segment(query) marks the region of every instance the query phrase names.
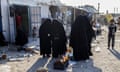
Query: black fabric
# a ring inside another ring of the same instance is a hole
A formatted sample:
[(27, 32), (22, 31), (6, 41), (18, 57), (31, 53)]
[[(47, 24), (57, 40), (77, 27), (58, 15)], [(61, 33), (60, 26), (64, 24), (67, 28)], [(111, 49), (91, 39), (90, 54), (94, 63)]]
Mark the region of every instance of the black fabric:
[(50, 19), (46, 19), (42, 24), (40, 27), (39, 31), (40, 45), (40, 53), (41, 55), (50, 54), (51, 52), (51, 32), (50, 34), (51, 28), (51, 20)]
[(15, 41), (16, 39), (15, 44), (18, 45), (22, 46), (25, 45), (27, 42), (28, 44), (28, 38), (24, 31), (22, 29), (18, 28), (17, 29), (17, 33), (16, 37)]
[(112, 48), (114, 48), (115, 40), (115, 33), (117, 29), (116, 25), (114, 24), (110, 24), (108, 28), (109, 32), (108, 33), (108, 48), (109, 48), (111, 44), (111, 40), (112, 42)]
[[(13, 11), (15, 15), (15, 21), (16, 19), (17, 21), (17, 16), (20, 16), (21, 18), (19, 20), (22, 30), (23, 31), (24, 31), (26, 35), (29, 35), (29, 20), (28, 16), (29, 18), (28, 14), (29, 16), (28, 11), (28, 6), (24, 5), (19, 5), (13, 4), (12, 7), (13, 7)], [(16, 29), (18, 25), (17, 26), (18, 22), (16, 21)]]
[(91, 48), (92, 39), (95, 38), (95, 33), (93, 29), (91, 24), (90, 23), (89, 19), (86, 17), (84, 17), (86, 21), (86, 24), (85, 22), (87, 29), (87, 34), (86, 32), (87, 36), (88, 43), (89, 49), (89, 55), (91, 56), (92, 55)]
[(116, 25), (114, 24), (110, 24), (108, 28), (109, 30), (109, 35), (114, 35), (117, 29)]
[(66, 50), (66, 45), (67, 39), (65, 33), (64, 28), (61, 23), (56, 20), (53, 20), (52, 24), (51, 28), (52, 27), (51, 33), (52, 39), (52, 48), (53, 52), (52, 53), (53, 57), (59, 57), (57, 56), (61, 55), (65, 54)]
[[(115, 35), (108, 35), (108, 49), (111, 45), (112, 47), (113, 48), (114, 48), (115, 42)], [(112, 46), (111, 44), (112, 41)]]
[(4, 46), (8, 44), (5, 42), (5, 38), (2, 32), (0, 32), (0, 46)]
[(87, 39), (89, 39), (87, 35), (91, 35), (86, 33), (90, 32), (88, 31), (89, 25), (88, 26), (87, 22), (88, 24), (87, 19), (85, 16), (81, 16), (81, 15), (77, 17), (75, 21), (72, 25), (70, 37), (70, 46), (72, 46), (73, 50), (73, 54), (74, 60), (80, 61), (78, 60), (84, 60), (89, 59), (89, 40)]
[(10, 11), (10, 16), (13, 17), (14, 17), (14, 6), (13, 5), (9, 7)]

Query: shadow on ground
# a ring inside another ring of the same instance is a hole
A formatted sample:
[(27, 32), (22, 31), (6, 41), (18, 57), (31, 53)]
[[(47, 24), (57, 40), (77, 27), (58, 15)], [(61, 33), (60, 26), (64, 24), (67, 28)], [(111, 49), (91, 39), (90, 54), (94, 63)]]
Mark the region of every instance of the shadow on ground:
[(48, 72), (102, 72), (102, 70), (101, 69), (94, 66), (93, 61), (94, 60), (90, 59), (87, 61), (79, 61), (74, 63), (77, 63), (73, 65), (69, 65), (65, 70), (57, 70), (53, 69), (53, 62), (56, 60), (52, 58), (51, 59), (49, 58), (41, 58), (37, 60), (36, 63), (26, 72), (36, 72), (37, 69), (46, 65), (47, 69), (48, 67)]
[(110, 50), (112, 49), (109, 49), (112, 54), (118, 59), (120, 60), (120, 53), (114, 49)]
[(30, 70), (29, 68), (27, 72), (36, 72), (37, 69), (41, 67), (43, 67), (47, 64), (45, 63), (48, 63), (48, 60), (51, 58), (40, 58), (34, 63), (36, 64), (33, 64), (30, 68)]

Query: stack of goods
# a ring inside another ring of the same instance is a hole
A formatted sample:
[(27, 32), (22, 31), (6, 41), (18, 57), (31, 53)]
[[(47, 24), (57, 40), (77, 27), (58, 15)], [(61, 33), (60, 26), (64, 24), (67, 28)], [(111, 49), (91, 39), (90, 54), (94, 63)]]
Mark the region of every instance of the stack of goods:
[(73, 58), (73, 51), (72, 47), (68, 47), (67, 49), (66, 56), (68, 56), (70, 60)]
[(58, 69), (63, 70), (67, 67), (69, 63), (68, 62), (69, 58), (67, 56), (63, 56), (61, 59), (57, 59), (54, 63), (54, 69)]

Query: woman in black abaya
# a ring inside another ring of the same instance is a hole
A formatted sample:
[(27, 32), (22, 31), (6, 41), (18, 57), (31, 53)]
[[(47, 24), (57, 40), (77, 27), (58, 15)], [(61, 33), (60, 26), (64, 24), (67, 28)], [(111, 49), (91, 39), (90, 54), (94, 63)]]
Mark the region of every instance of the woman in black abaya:
[(87, 32), (87, 36), (89, 49), (89, 56), (92, 56), (93, 55), (91, 49), (91, 47), (92, 39), (95, 38), (95, 33), (93, 29), (91, 23), (90, 25), (90, 20), (86, 17), (84, 17), (86, 21)]
[(60, 22), (56, 20), (53, 20), (52, 25), (51, 35), (52, 39), (52, 55), (53, 57), (57, 57), (65, 54), (66, 50), (66, 45), (67, 39), (65, 33), (64, 28)]
[(40, 54), (43, 55), (44, 58), (46, 54), (48, 57), (49, 57), (51, 53), (51, 33), (50, 35), (51, 27), (51, 20), (50, 19), (46, 19), (40, 27), (39, 31), (40, 45)]
[(87, 29), (88, 27), (86, 26), (88, 26), (86, 21), (86, 17), (81, 15), (79, 16), (78, 16), (73, 24), (71, 29), (70, 40), (70, 45), (73, 49), (73, 57), (75, 61), (76, 59), (76, 61), (89, 59), (89, 48), (88, 44)]

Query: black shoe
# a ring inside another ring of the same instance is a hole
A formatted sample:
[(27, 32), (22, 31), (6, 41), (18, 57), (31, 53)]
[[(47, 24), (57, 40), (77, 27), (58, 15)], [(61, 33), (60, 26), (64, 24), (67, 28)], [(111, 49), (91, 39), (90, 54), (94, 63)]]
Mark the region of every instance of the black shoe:
[(93, 53), (91, 52), (89, 52), (89, 56), (93, 56)]
[(48, 55), (47, 53), (47, 57), (50, 57), (49, 53)]
[(53, 54), (52, 57), (54, 58), (58, 58), (58, 55)]
[(43, 55), (43, 58), (45, 58), (45, 55)]

